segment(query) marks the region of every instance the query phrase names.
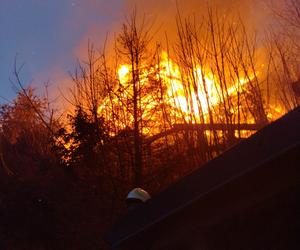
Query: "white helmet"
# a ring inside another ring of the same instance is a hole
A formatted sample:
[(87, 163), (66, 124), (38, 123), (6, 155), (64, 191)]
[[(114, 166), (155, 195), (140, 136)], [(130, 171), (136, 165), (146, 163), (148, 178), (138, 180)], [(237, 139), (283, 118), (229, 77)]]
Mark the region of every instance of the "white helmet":
[(143, 202), (145, 202), (151, 198), (151, 196), (144, 190), (140, 188), (135, 188), (129, 192), (127, 196), (126, 200), (131, 200), (131, 199), (135, 200), (139, 200)]

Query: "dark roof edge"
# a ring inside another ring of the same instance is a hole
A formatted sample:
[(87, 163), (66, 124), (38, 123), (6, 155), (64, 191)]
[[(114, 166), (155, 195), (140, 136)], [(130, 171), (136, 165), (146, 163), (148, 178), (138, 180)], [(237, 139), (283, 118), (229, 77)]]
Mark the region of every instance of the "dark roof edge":
[(158, 223), (164, 220), (170, 216), (175, 214), (181, 211), (185, 208), (193, 204), (197, 201), (203, 197), (233, 181), (242, 176), (254, 170), (260, 166), (270, 161), (279, 157), (289, 151), (295, 148), (300, 147), (300, 142), (297, 142), (287, 147), (276, 153), (276, 154), (269, 157), (258, 163), (252, 167), (244, 170), (244, 171), (226, 180), (203, 193), (195, 197), (191, 200), (180, 206), (174, 209), (149, 223), (135, 231), (135, 232), (129, 234), (113, 244), (112, 243), (112, 247), (116, 247), (118, 246), (129, 239), (142, 232), (153, 226)]

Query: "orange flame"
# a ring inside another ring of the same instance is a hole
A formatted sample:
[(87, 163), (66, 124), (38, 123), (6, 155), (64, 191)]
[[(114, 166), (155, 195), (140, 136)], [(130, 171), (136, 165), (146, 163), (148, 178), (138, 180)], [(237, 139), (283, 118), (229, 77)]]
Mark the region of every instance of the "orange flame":
[[(206, 123), (208, 120), (208, 113), (210, 109), (219, 105), (223, 101), (221, 94), (221, 87), (219, 86), (218, 79), (209, 69), (204, 69), (197, 65), (193, 73), (196, 84), (195, 86), (188, 86), (190, 91), (187, 90), (185, 84), (188, 80), (181, 72), (180, 67), (170, 58), (166, 52), (162, 52), (160, 62), (153, 67), (142, 67), (140, 79), (141, 83), (145, 85), (150, 85), (151, 83), (147, 76), (155, 72), (155, 77), (162, 80), (167, 89), (164, 98), (169, 106), (173, 108), (173, 115), (183, 118), (188, 122), (201, 122), (200, 119), (200, 114), (203, 116)], [(127, 90), (120, 92), (119, 96), (125, 97), (132, 94), (132, 88), (130, 88), (130, 80), (131, 66), (127, 64), (123, 64), (118, 67), (117, 73), (117, 77), (120, 84), (121, 88)], [(237, 96), (242, 87), (259, 75), (259, 71), (251, 73), (253, 74), (243, 78), (241, 77), (233, 82), (226, 90), (227, 97), (232, 97)], [(151, 98), (152, 98), (151, 93), (143, 95), (142, 106), (144, 110), (142, 118), (146, 118), (148, 112), (146, 111), (151, 109), (156, 105)], [(104, 104), (99, 107), (98, 112), (103, 114), (108, 106), (108, 99)], [(130, 122), (134, 121), (132, 116), (124, 113), (124, 117), (128, 115), (125, 119)], [(273, 112), (268, 112), (267, 117), (270, 119), (274, 118)], [(251, 123), (255, 122), (253, 118), (247, 118), (246, 122)], [(230, 110), (234, 114), (236, 106)], [(195, 119), (192, 121), (190, 119), (191, 113)], [(120, 127), (125, 128), (125, 124), (119, 124)], [(110, 101), (116, 103), (119, 102), (115, 99)], [(144, 132), (148, 129), (144, 128)]]

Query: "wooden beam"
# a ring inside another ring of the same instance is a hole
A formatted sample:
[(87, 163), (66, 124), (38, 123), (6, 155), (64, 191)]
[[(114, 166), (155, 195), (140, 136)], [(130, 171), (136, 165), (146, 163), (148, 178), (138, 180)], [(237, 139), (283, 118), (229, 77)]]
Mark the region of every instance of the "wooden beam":
[(145, 145), (146, 144), (150, 144), (156, 140), (168, 135), (181, 131), (203, 131), (208, 130), (213, 131), (211, 130), (228, 131), (242, 131), (240, 130), (256, 131), (262, 128), (265, 125), (259, 124), (249, 124), (245, 123), (239, 124), (225, 124), (217, 123), (215, 124), (174, 124), (172, 128), (160, 133), (150, 137), (144, 140)]
[(255, 131), (260, 129), (264, 126), (261, 124), (250, 124), (246, 123), (238, 124), (226, 124), (217, 123), (213, 124), (174, 124), (173, 127), (176, 130), (218, 130), (223, 131), (230, 130), (234, 131), (235, 130), (251, 130)]

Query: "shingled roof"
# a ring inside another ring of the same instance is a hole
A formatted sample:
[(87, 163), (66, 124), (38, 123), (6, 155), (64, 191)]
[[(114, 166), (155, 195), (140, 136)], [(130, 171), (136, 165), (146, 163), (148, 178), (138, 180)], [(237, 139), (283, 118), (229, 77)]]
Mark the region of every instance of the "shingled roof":
[(114, 247), (120, 246), (149, 230), (155, 228), (160, 223), (181, 212), (187, 210), (195, 204), (206, 198), (231, 185), (231, 191), (227, 188), (226, 196), (230, 196), (237, 188), (246, 189), (250, 192), (256, 188), (250, 185), (257, 181), (260, 190), (267, 190), (268, 184), (271, 189), (265, 192), (265, 194), (282, 186), (292, 185), (299, 180), (299, 167), (292, 164), (283, 168), (283, 160), (278, 165), (271, 163), (278, 161), (284, 154), (287, 158), (290, 152), (293, 152), (293, 157), (299, 155), (300, 143), (300, 108), (297, 108), (280, 119), (268, 125), (249, 138), (238, 144), (171, 186), (147, 202), (139, 208), (121, 218), (107, 238), (110, 245)]

